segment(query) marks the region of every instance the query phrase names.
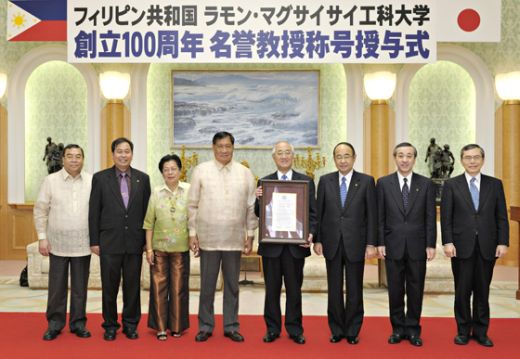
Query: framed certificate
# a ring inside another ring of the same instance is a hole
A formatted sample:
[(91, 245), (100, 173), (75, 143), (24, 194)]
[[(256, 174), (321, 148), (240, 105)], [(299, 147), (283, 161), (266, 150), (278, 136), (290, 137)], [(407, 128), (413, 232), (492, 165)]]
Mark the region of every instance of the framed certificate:
[(308, 181), (303, 181), (261, 180), (263, 193), (260, 202), (259, 243), (280, 243), (303, 244), (307, 242), (309, 231), (309, 214)]

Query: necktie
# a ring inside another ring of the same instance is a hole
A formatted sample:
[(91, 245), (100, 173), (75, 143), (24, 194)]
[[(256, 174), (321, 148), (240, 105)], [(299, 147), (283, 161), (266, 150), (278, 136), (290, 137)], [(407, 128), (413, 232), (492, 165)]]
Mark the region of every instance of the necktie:
[(402, 193), (403, 203), (405, 211), (407, 210), (409, 202), (409, 190), (408, 183), (407, 185), (408, 180), (407, 178), (403, 178), (404, 184), (402, 188)]
[(344, 208), (347, 195), (347, 189), (346, 182), (346, 178), (343, 176), (341, 180), (340, 191), (340, 193), (342, 208), (343, 206)]
[(288, 178), (285, 174), (281, 176), (281, 180), (286, 181)]
[(129, 191), (128, 184), (126, 178), (127, 174), (125, 173), (121, 173), (120, 176), (120, 189), (121, 195), (126, 209), (128, 207), (129, 195)]
[(471, 196), (474, 206), (475, 210), (478, 210), (479, 202), (479, 191), (475, 183), (476, 179), (475, 177), (472, 177), (470, 181), (470, 190)]

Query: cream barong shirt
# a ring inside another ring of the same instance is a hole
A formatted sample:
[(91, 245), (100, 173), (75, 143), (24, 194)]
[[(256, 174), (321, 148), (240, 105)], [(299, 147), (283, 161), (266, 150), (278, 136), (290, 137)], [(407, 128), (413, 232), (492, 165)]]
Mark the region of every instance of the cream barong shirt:
[(91, 189), (92, 175), (82, 171), (77, 177), (72, 177), (65, 169), (61, 170), (45, 177), (33, 210), (34, 221), (37, 234), (39, 240), (47, 239), (51, 247), (51, 253), (58, 256), (71, 257), (91, 255), (89, 236), (88, 222), (89, 200)]
[(199, 247), (203, 250), (243, 251), (246, 234), (252, 236), (259, 223), (254, 213), (255, 193), (256, 187), (254, 177), (249, 169), (237, 162), (231, 160), (228, 164), (224, 165), (213, 159), (197, 166), (192, 173), (191, 184), (188, 196), (188, 219), (189, 236), (197, 235), (199, 242)]

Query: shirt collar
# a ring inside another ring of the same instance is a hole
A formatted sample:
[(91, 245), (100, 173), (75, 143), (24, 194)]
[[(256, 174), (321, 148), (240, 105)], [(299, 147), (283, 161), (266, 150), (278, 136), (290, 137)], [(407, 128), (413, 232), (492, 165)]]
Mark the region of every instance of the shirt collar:
[(62, 168), (60, 171), (62, 178), (65, 181), (69, 179), (69, 178), (73, 180), (76, 179), (82, 179), (82, 172), (81, 172), (75, 177), (74, 177), (65, 170), (65, 168)]
[(472, 176), (466, 172), (465, 173), (464, 172), (465, 176), (467, 182), (470, 183), (471, 179), (474, 177), (475, 177), (477, 182), (480, 183), (481, 181), (481, 174), (480, 172), (475, 176)]
[(233, 160), (232, 160), (226, 164), (225, 165), (221, 163), (215, 159), (213, 160), (218, 170), (220, 171), (224, 169), (231, 170), (231, 168), (233, 164)]
[(126, 173), (126, 176), (129, 178), (131, 178), (131, 167), (130, 167), (124, 172), (120, 171), (116, 166), (115, 168), (115, 172), (117, 177), (119, 178), (122, 173)]
[(404, 178), (408, 179), (407, 180), (408, 186), (412, 185), (411, 184), (413, 173), (411, 173), (407, 176), (406, 177), (402, 175), (398, 170), (397, 173), (398, 179), (400, 184), (403, 184), (404, 182)]
[(179, 183), (175, 191), (172, 191), (164, 182), (160, 187), (160, 191), (165, 191), (171, 194), (177, 193), (176, 192), (180, 194), (181, 193), (184, 191), (184, 185), (183, 187), (182, 182), (179, 181)]
[(345, 175), (341, 174), (338, 170), (339, 182), (340, 184), (341, 182), (342, 177), (346, 177), (346, 182), (349, 183), (350, 183), (351, 180), (353, 175), (354, 170), (351, 170), (350, 172)]
[(287, 180), (292, 180), (293, 174), (293, 172), (291, 168), (290, 170), (285, 173), (283, 173), (278, 170), (277, 171), (277, 176), (279, 180), (281, 180), (283, 175), (285, 175), (287, 178)]

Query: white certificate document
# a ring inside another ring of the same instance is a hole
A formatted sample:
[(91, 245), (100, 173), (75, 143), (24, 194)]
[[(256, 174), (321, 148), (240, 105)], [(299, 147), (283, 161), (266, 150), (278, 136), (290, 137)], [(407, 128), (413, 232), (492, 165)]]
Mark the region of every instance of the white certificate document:
[(272, 230), (279, 232), (280, 231), (287, 231), (291, 232), (297, 230), (297, 218), (296, 220), (297, 212), (296, 213), (297, 205), (297, 193), (284, 193), (274, 192), (272, 195)]

